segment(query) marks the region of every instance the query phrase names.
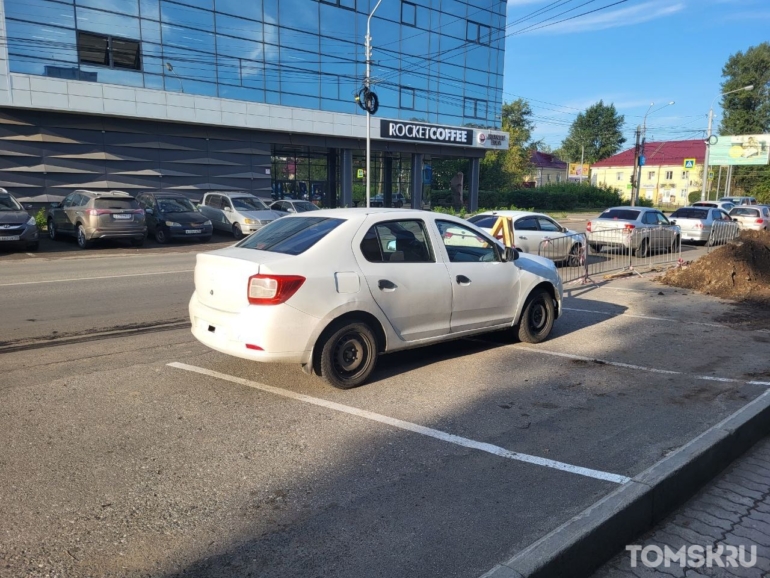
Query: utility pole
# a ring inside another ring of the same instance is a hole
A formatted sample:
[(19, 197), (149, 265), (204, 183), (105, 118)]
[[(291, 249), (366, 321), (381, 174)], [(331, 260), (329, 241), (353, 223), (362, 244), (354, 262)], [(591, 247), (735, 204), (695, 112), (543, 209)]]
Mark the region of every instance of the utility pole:
[(637, 126), (636, 133), (635, 151), (634, 166), (632, 171), (631, 184), (632, 182), (631, 200), (631, 206), (636, 206), (636, 201), (640, 184), (639, 182), (641, 175), (640, 165), (641, 159), (640, 150), (641, 126)]
[(708, 119), (708, 123), (705, 152), (703, 173), (702, 184), (701, 201), (706, 201), (706, 194), (709, 168), (710, 144), (712, 134), (713, 116), (713, 105), (709, 112)]
[[(371, 113), (367, 102), (366, 115), (366, 207), (370, 208), (371, 186), (370, 180), (371, 144)], [(368, 95), (370, 87), (370, 70), (372, 51), (371, 42), (370, 25), (372, 17), (379, 6), (382, 0), (378, 0), (377, 4), (369, 15), (367, 21), (367, 29), (365, 41), (366, 67), (366, 74), (364, 80), (365, 92)]]
[(581, 144), (581, 148), (580, 175), (579, 182), (582, 186), (583, 180), (584, 157), (584, 151), (585, 147), (584, 144)]

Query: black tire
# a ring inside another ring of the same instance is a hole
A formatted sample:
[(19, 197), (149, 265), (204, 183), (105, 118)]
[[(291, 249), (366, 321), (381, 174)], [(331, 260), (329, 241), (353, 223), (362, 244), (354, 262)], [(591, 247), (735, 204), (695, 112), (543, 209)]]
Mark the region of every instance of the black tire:
[(526, 343), (535, 344), (545, 341), (548, 337), (552, 329), (555, 318), (555, 309), (552, 296), (545, 289), (536, 289), (527, 299), (519, 323), (517, 332), (519, 340)]
[(91, 243), (86, 236), (85, 229), (82, 224), (78, 224), (76, 228), (76, 237), (78, 245), (81, 249), (87, 249), (91, 247)]
[(143, 236), (143, 237), (131, 239), (130, 243), (131, 243), (132, 246), (137, 247), (141, 247), (143, 246), (145, 242), (146, 236)]
[(670, 254), (676, 253), (678, 249), (680, 246), (680, 238), (679, 236), (675, 236), (669, 249)]
[(568, 257), (563, 264), (568, 267), (575, 267), (580, 266), (581, 262), (582, 245), (579, 243), (575, 243), (572, 247)]
[(649, 244), (647, 239), (643, 239), (639, 247), (634, 250), (634, 256), (638, 258), (647, 258), (649, 255)]
[(154, 236), (157, 243), (161, 244), (165, 244), (169, 241), (169, 237), (163, 228), (159, 226), (156, 228)]
[(705, 242), (705, 246), (707, 247), (711, 247), (715, 245), (715, 241), (712, 233), (710, 235), (707, 241)]
[(57, 232), (55, 228), (54, 222), (52, 219), (48, 219), (47, 224), (49, 238), (52, 240), (58, 240), (57, 236)]
[(235, 223), (232, 230), (234, 238), (237, 240), (239, 240), (243, 239), (244, 235), (240, 226), (238, 223)]
[(320, 354), (320, 375), (332, 386), (339, 389), (349, 389), (363, 384), (368, 378), (376, 365), (378, 354), (378, 347), (376, 338), (370, 327), (365, 323), (357, 321), (343, 322), (333, 326), (327, 333), (328, 336), (321, 347)]
[(604, 248), (604, 246), (600, 244), (594, 244), (590, 245), (591, 248), (594, 253), (601, 253)]

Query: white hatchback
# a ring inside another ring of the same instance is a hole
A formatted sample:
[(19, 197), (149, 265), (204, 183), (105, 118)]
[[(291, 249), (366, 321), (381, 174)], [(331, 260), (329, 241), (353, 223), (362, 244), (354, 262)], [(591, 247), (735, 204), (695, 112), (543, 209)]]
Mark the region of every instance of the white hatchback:
[[(552, 261), (505, 248), (486, 233), (461, 219), (423, 211), (398, 209), (331, 209), (284, 217), (271, 223), (233, 247), (197, 255), (194, 291), (189, 306), (193, 334), (200, 342), (217, 351), (253, 361), (300, 363), (306, 372), (319, 374), (335, 387), (346, 389), (362, 384), (374, 369), (378, 355), (493, 330), (509, 330), (525, 342), (538, 343), (547, 338), (561, 309), (562, 285)], [(482, 241), (472, 246), (458, 241), (470, 235)]]

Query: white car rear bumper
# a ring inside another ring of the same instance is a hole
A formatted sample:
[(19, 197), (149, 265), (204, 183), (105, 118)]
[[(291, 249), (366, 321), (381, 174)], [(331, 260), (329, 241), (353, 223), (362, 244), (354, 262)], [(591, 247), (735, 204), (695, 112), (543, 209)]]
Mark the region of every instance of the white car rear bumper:
[(239, 312), (226, 312), (201, 304), (194, 292), (188, 306), (194, 337), (211, 349), (240, 358), (263, 362), (298, 363), (309, 363), (313, 345), (311, 338), (320, 320), (304, 313), (286, 304), (267, 306), (248, 306)]

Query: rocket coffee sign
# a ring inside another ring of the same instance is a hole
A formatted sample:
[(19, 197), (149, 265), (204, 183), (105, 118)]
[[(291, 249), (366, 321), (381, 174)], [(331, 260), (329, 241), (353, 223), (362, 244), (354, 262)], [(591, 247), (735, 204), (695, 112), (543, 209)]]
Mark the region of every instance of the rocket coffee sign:
[(453, 127), (448, 127), (382, 119), (380, 137), (383, 139), (402, 140), (466, 146), (473, 146), (473, 130)]

